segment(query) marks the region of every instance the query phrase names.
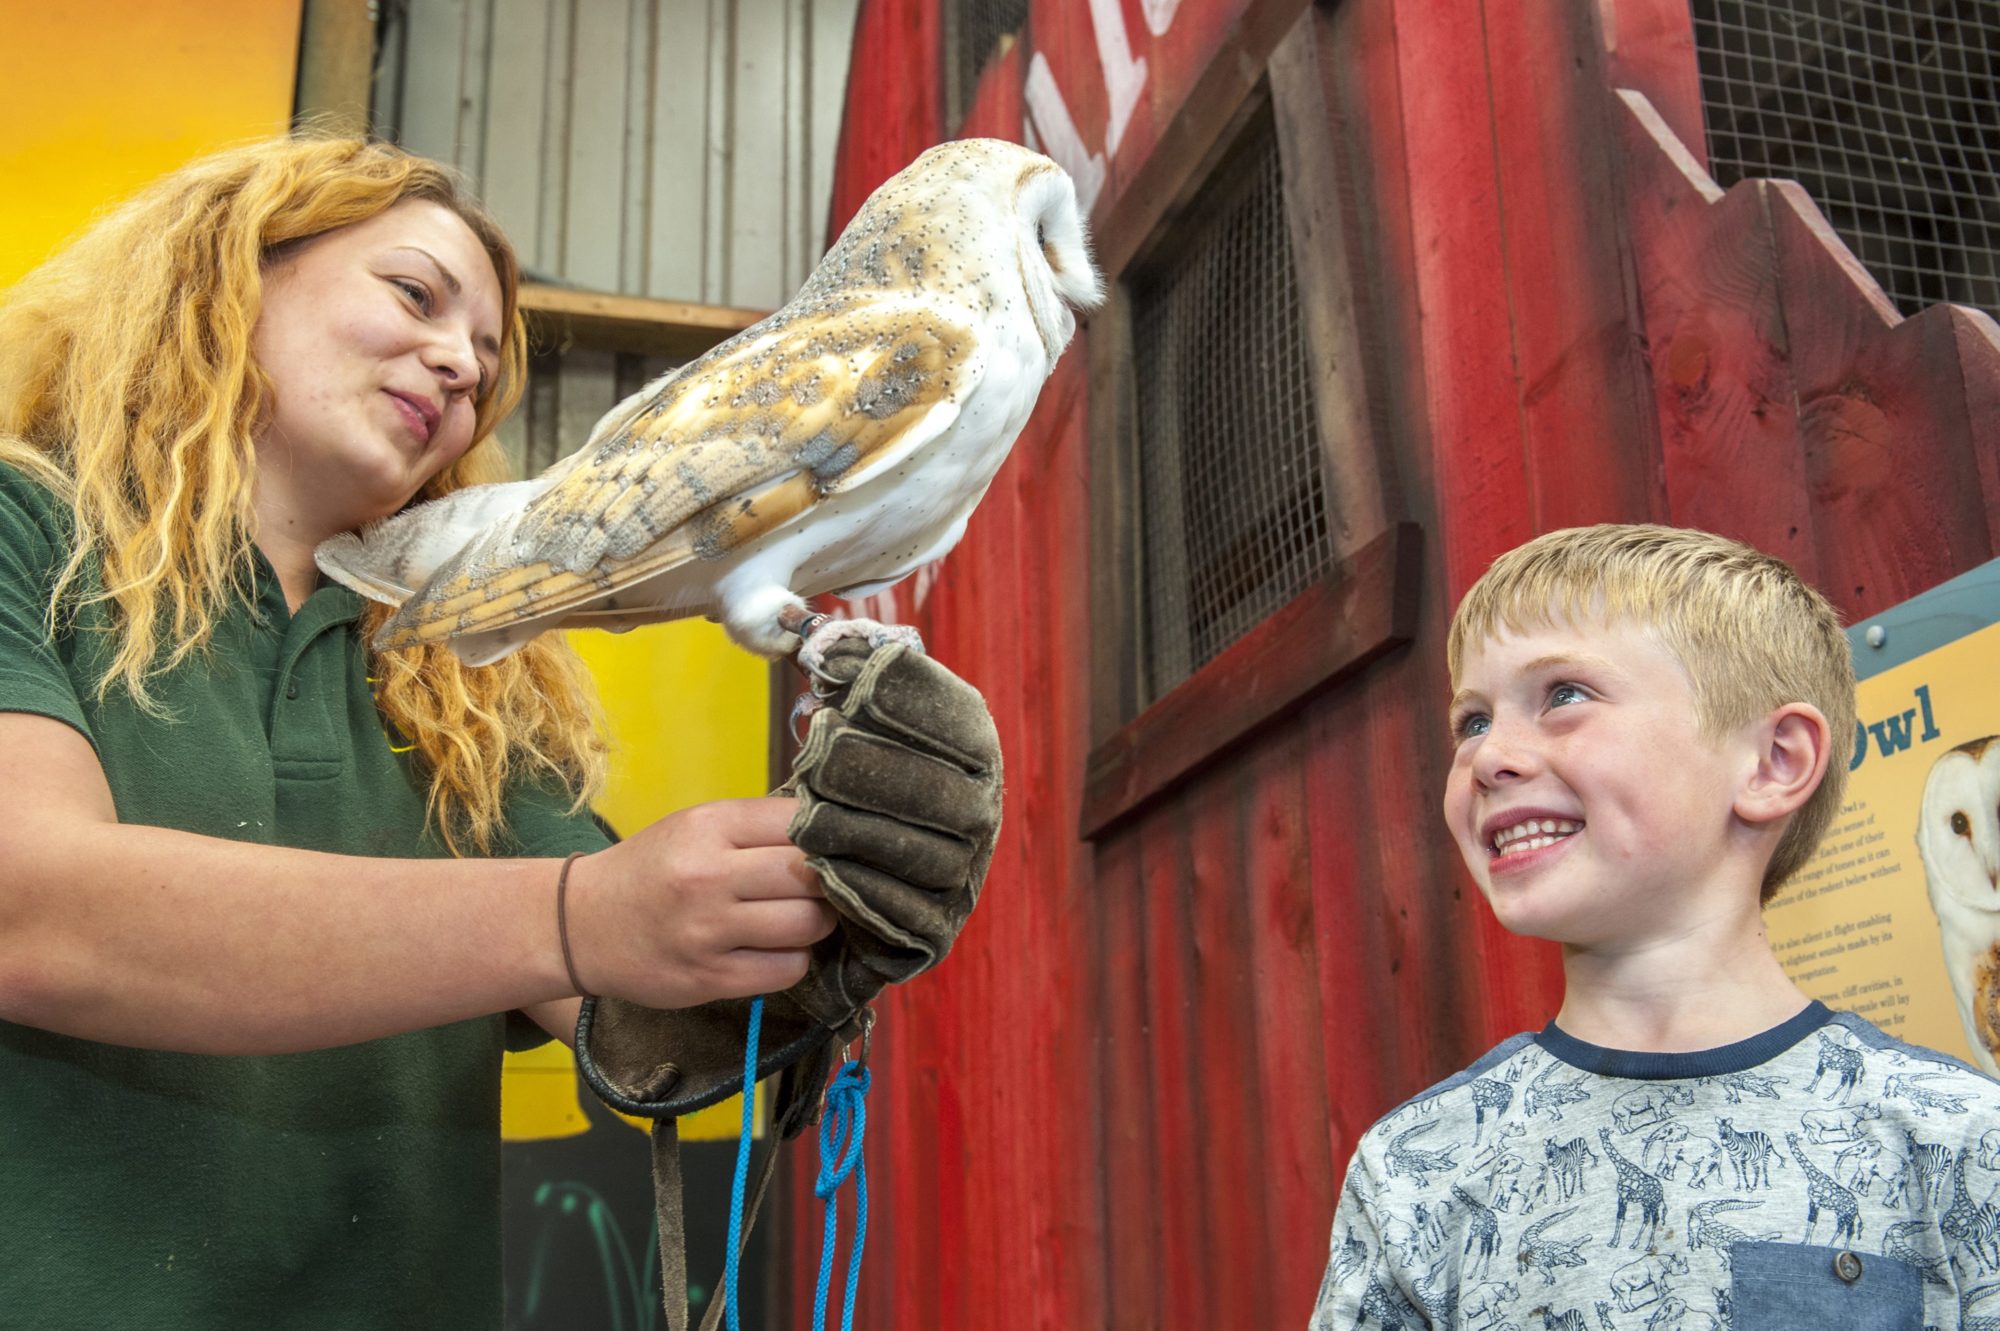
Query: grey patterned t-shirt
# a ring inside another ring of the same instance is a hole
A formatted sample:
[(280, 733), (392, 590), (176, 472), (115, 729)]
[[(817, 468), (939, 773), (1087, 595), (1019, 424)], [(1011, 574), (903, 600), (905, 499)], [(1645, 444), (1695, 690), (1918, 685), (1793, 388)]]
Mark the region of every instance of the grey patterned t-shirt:
[(1394, 1110), (1364, 1134), (1347, 1173), (1311, 1331), (1376, 1327), (1461, 1327), (1476, 1331), (1714, 1331), (1718, 1328), (2000, 1327), (2000, 1085), (1954, 1059), (1892, 1038), (1862, 1018), (1813, 1004), (1787, 1023), (1741, 1043), (1688, 1055), (1641, 1054), (1584, 1044), (1551, 1027), (1508, 1039), (1466, 1070)]

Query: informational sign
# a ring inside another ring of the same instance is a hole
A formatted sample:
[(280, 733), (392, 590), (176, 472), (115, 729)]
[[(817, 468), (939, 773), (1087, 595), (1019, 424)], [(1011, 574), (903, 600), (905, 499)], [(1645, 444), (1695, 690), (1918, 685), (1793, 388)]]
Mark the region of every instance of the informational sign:
[(1809, 864), (1784, 886), (1766, 913), (1772, 943), (1788, 973), (1809, 994), (1836, 1008), (1859, 1013), (1898, 1038), (1944, 1051), (1999, 1076), (2000, 1028), (2000, 622), (2000, 560), (1851, 630), (1860, 684), (1855, 749), (1844, 806)]

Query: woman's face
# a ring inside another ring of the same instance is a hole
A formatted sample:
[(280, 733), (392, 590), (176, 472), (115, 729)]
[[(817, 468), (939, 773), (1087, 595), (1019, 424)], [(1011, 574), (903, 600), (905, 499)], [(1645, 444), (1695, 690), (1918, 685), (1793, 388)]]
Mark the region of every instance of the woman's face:
[(498, 371), (503, 303), (498, 276), (481, 243), (456, 212), (429, 200), (408, 200), (362, 222), (312, 238), (266, 268), (261, 313), (252, 338), (253, 356), (273, 384), (275, 401), (255, 438), (259, 522), (283, 524), (293, 538), (313, 541), (396, 512), (434, 475), (460, 457), (472, 442), (476, 400)]

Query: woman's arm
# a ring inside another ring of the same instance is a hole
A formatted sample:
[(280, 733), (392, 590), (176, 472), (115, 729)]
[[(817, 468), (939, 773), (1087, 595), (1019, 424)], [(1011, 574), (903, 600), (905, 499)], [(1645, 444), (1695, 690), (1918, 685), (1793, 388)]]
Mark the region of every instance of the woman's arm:
[[(407, 860), (352, 857), (235, 842), (120, 822), (91, 744), (67, 724), (27, 713), (0, 713), (0, 746), (15, 787), (0, 823), (0, 1019), (103, 1042), (204, 1053), (271, 1053), (324, 1048), (515, 1008), (529, 1009), (574, 998), (559, 948), (555, 906), (558, 860)], [(804, 974), (809, 945), (834, 927), (815, 877), (784, 836), (795, 802), (774, 798), (723, 802), (678, 813), (572, 866), (567, 905), (571, 945), (582, 984), (647, 1006), (672, 1007), (786, 988)]]

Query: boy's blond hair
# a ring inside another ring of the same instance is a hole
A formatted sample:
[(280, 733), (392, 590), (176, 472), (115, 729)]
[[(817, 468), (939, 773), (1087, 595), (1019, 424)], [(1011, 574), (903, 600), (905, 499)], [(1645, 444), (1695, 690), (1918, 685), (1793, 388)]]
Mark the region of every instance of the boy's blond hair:
[(1782, 561), (1735, 541), (1703, 531), (1643, 524), (1603, 525), (1551, 531), (1499, 557), (1467, 593), (1452, 618), (1446, 660), (1456, 689), (1466, 649), (1504, 629), (1517, 632), (1557, 622), (1633, 620), (1655, 630), (1691, 681), (1698, 728), (1712, 740), (1789, 702), (1809, 702), (1825, 715), (1832, 750), (1825, 778), (1791, 820), (1765, 871), (1760, 900), (1768, 902), (1782, 882), (1807, 862), (1841, 804), (1856, 727), (1855, 680), (1849, 645), (1832, 605)]

